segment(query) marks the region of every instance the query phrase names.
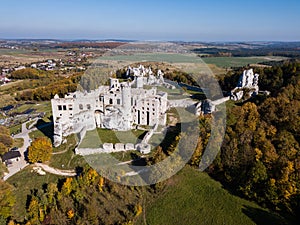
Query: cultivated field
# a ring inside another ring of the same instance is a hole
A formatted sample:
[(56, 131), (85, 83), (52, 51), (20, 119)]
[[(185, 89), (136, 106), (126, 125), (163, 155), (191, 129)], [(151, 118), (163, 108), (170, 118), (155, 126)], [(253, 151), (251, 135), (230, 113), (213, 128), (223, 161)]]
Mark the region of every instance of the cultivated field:
[(254, 64), (266, 62), (271, 61), (280, 61), (288, 58), (283, 57), (267, 56), (264, 57), (265, 56), (261, 57), (214, 57), (202, 58), (205, 63), (209, 64), (213, 64), (221, 68), (240, 67), (246, 66), (249, 64)]
[(29, 64), (34, 62), (43, 61), (49, 59), (59, 59), (64, 57), (66, 53), (66, 50), (62, 51), (54, 50), (44, 50), (40, 52), (41, 51), (21, 50), (1, 49), (0, 50), (0, 66), (19, 65)]

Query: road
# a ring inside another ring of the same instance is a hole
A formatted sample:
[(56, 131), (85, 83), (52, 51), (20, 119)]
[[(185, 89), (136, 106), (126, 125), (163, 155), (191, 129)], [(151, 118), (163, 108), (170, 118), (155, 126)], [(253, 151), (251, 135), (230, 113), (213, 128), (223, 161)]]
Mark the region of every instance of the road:
[(24, 140), (24, 144), (23, 145), (19, 150), (21, 154), (21, 157), (19, 161), (17, 162), (13, 162), (11, 166), (8, 167), (8, 169), (9, 173), (2, 179), (6, 180), (24, 168), (28, 165), (29, 165), (25, 159), (25, 155), (24, 154), (29, 146), (30, 146), (30, 140), (29, 133), (33, 130), (28, 130), (26, 126), (26, 124), (29, 122), (26, 122), (22, 124), (22, 132), (14, 136), (14, 138), (21, 138)]

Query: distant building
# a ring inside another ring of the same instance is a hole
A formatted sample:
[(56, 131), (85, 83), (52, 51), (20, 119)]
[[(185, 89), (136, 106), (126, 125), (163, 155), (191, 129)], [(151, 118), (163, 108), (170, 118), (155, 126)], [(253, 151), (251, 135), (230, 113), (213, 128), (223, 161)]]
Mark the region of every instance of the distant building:
[(21, 70), (23, 69), (26, 69), (26, 67), (24, 66), (20, 66), (13, 69), (16, 71)]
[(6, 83), (11, 82), (11, 80), (4, 75), (5, 76), (1, 75), (0, 77), (0, 81), (5, 84)]

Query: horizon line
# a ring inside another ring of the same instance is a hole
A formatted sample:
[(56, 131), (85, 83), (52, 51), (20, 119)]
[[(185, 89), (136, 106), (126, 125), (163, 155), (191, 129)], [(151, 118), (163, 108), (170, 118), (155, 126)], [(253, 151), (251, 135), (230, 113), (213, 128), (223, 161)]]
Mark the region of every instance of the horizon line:
[(70, 42), (79, 41), (105, 41), (126, 42), (173, 42), (194, 43), (236, 43), (240, 42), (247, 43), (256, 42), (261, 43), (265, 42), (278, 43), (282, 42), (285, 43), (294, 43), (292, 42), (300, 43), (300, 40), (248, 40), (198, 40), (185, 40), (177, 39), (179, 40), (174, 39), (164, 40), (155, 39), (149, 40), (145, 39), (141, 40), (136, 39), (116, 38), (21, 38), (23, 37), (17, 38), (0, 38), (1, 41), (7, 41), (12, 40), (16, 41), (20, 40), (24, 40), (55, 41), (72, 41)]

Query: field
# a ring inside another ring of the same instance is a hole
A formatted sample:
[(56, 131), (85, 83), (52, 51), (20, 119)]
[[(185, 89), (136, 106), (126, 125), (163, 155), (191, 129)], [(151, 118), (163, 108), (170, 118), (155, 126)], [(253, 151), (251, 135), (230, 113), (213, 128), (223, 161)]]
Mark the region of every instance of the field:
[(57, 49), (51, 50), (44, 50), (40, 52), (39, 51), (23, 50), (0, 49), (0, 66), (6, 66), (18, 63), (19, 64), (24, 64), (31, 63), (53, 58), (62, 58), (65, 54), (65, 52), (58, 51)]
[(202, 61), (201, 58), (198, 57), (194, 54), (183, 54), (163, 53), (137, 53), (139, 54), (126, 55), (106, 56), (100, 57), (99, 60), (106, 60), (119, 61), (140, 62), (146, 61), (157, 62), (181, 63), (198, 63)]
[[(214, 74), (221, 74), (227, 71), (223, 69), (212, 64), (208, 64), (202, 60), (203, 59), (194, 54), (164, 53), (141, 53), (137, 54), (127, 55), (103, 56), (98, 58), (99, 59), (92, 61), (95, 63), (103, 63), (111, 65), (118, 66), (117, 67), (124, 63), (128, 65), (135, 63), (141, 62), (145, 63), (146, 62), (167, 63), (171, 64), (177, 68), (182, 68), (182, 66), (186, 67), (186, 65), (195, 64), (197, 65), (197, 69), (199, 70), (205, 71), (209, 68)], [(164, 66), (160, 64), (158, 68), (164, 70)]]
[(221, 184), (215, 181), (206, 174), (189, 167), (186, 167), (178, 174), (168, 180), (166, 188), (159, 194), (158, 198), (153, 199), (151, 196), (146, 201), (146, 208), (144, 212), (145, 221), (141, 216), (138, 224), (159, 225), (187, 224), (192, 225), (219, 225), (228, 224), (232, 225), (271, 224), (286, 224), (284, 219), (264, 209), (253, 203), (230, 194), (229, 192), (222, 188)]
[(268, 56), (264, 57), (212, 57), (202, 58), (205, 63), (209, 64), (213, 64), (220, 68), (240, 67), (246, 66), (249, 64), (254, 64), (261, 63), (269, 61), (278, 61), (286, 59), (287, 58), (281, 57), (271, 57)]

